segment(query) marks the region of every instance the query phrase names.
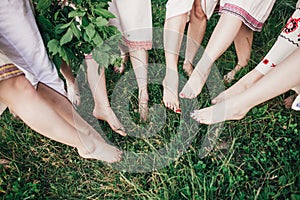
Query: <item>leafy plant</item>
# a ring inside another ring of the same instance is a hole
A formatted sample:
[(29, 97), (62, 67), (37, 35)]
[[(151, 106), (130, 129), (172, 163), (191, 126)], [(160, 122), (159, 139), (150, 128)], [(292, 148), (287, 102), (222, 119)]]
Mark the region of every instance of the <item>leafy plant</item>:
[[(50, 0), (35, 0), (36, 18), (49, 54), (52, 58), (56, 66), (60, 66), (63, 60), (74, 68), (78, 67), (83, 62), (84, 54), (90, 54), (93, 50), (93, 56), (101, 67), (106, 67), (119, 61), (119, 52), (115, 51), (119, 42), (121, 37), (119, 32), (116, 27), (108, 25), (109, 19), (116, 17), (107, 10), (108, 5), (107, 1), (87, 0), (75, 0), (67, 2), (54, 1)], [(113, 44), (116, 48), (110, 48)]]

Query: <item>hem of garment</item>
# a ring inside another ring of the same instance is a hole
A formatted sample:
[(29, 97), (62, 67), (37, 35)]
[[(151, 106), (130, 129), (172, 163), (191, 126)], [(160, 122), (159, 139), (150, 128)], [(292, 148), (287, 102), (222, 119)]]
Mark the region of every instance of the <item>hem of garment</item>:
[(219, 13), (226, 13), (231, 14), (237, 17), (248, 27), (252, 30), (255, 31), (259, 32), (262, 30), (263, 24), (264, 23), (260, 22), (253, 17), (252, 15), (242, 8), (238, 6), (231, 4), (227, 3), (222, 7), (220, 7)]
[(148, 50), (152, 49), (152, 41), (133, 41), (129, 40), (124, 37), (123, 38), (125, 43), (127, 47), (132, 49), (139, 50), (141, 49)]
[(8, 64), (1, 65), (0, 68), (0, 81), (4, 80), (24, 74), (23, 71), (22, 71), (13, 64), (12, 63), (8, 63)]

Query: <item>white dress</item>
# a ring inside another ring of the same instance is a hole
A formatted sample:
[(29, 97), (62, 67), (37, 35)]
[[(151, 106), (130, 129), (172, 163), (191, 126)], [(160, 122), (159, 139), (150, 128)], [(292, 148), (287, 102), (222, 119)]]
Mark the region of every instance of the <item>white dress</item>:
[(29, 80), (35, 87), (40, 81), (56, 91), (64, 95), (66, 94), (63, 81), (59, 78), (57, 70), (53, 63), (50, 60), (47, 54), (45, 47), (38, 29), (36, 23), (31, 6), (30, 1), (28, 0), (1, 0), (0, 13), (0, 48), (11, 61), (24, 69), (26, 75), (30, 75)]
[[(207, 19), (209, 19), (213, 13), (218, 3), (220, 4), (220, 8), (219, 13), (228, 13), (237, 17), (242, 20), (244, 24), (254, 31), (261, 31), (264, 23), (268, 17), (270, 13), (275, 2), (275, 0), (216, 0), (200, 0), (200, 4), (203, 10), (206, 15)], [(193, 6), (194, 0), (168, 0), (166, 7), (166, 19), (190, 12)]]
[[(192, 9), (193, 3), (194, 5), (194, 0), (168, 0), (167, 4), (166, 5), (166, 19), (168, 19), (182, 14), (189, 13)], [(200, 0), (201, 7), (203, 11), (206, 15), (207, 19), (209, 19), (213, 13), (217, 4), (218, 4), (219, 0)]]
[(109, 9), (107, 9), (117, 17), (110, 20), (110, 25), (116, 26), (122, 34), (125, 42), (128, 47), (132, 49), (143, 49), (148, 50), (152, 48), (152, 17), (151, 4), (151, 0), (113, 0), (109, 5)]

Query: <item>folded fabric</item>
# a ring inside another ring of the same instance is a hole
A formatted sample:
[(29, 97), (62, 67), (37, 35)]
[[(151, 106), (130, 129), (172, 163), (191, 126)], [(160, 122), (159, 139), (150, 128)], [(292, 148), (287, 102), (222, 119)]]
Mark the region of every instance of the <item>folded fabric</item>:
[(128, 47), (134, 49), (143, 49), (148, 50), (152, 48), (152, 21), (151, 0), (113, 0), (109, 5), (109, 11), (113, 13), (117, 17), (110, 20), (110, 25), (116, 26), (122, 34), (125, 42)]
[(221, 0), (220, 3), (220, 14), (225, 13), (230, 14), (238, 18), (247, 26), (252, 30), (255, 31), (261, 31), (264, 23), (267, 19), (272, 9), (275, 2), (275, 0), (258, 0), (252, 1), (242, 0)]
[[(168, 19), (185, 13), (189, 13), (192, 9), (193, 3), (194, 5), (194, 0), (168, 0), (167, 4), (166, 5), (166, 19)], [(200, 0), (201, 6), (203, 11), (206, 15), (207, 19), (210, 19), (214, 11), (217, 4), (218, 4), (219, 0)]]

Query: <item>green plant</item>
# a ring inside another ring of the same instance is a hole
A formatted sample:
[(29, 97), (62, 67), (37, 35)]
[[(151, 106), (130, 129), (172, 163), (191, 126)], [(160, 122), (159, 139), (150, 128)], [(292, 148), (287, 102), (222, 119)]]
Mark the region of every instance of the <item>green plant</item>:
[(108, 25), (109, 19), (114, 18), (114, 15), (107, 10), (108, 5), (107, 1), (89, 0), (74, 0), (67, 3), (49, 0), (35, 0), (37, 21), (49, 54), (57, 66), (59, 67), (63, 60), (74, 68), (78, 67), (83, 62), (84, 54), (88, 54), (93, 53), (93, 57), (101, 67), (107, 67), (111, 64), (119, 63), (119, 52), (114, 50), (116, 50), (121, 37), (119, 32), (116, 27)]

